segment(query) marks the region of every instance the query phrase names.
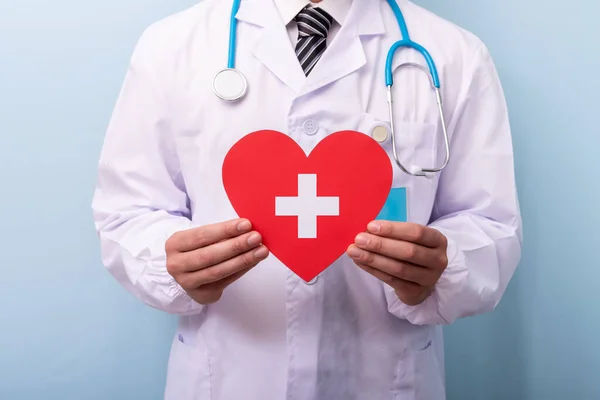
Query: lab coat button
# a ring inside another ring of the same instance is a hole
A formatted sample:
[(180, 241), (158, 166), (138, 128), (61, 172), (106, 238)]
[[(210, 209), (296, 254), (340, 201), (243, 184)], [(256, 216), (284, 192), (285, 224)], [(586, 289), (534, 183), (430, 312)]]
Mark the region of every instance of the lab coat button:
[(302, 128), (305, 134), (309, 135), (313, 135), (317, 133), (318, 129), (318, 125), (316, 121), (315, 121), (311, 119), (304, 121)]
[(317, 276), (311, 280), (305, 283), (308, 285), (314, 285), (318, 280), (319, 276)]

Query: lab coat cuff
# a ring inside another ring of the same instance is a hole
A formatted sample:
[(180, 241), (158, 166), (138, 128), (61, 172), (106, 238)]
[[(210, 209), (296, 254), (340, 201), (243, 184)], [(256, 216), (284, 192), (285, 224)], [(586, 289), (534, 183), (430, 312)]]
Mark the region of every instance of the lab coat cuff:
[(189, 229), (194, 228), (193, 224), (187, 219), (180, 218), (163, 221), (163, 227), (155, 235), (152, 240), (153, 244), (143, 251), (135, 253), (134, 257), (143, 262), (144, 265), (142, 273), (138, 275), (138, 282), (136, 286), (143, 288), (142, 293), (149, 293), (148, 304), (169, 313), (179, 315), (192, 315), (201, 312), (204, 306), (194, 301), (178, 283), (168, 271), (166, 266), (167, 262), (164, 248), (164, 244), (168, 238), (177, 232)]
[(462, 252), (458, 249), (458, 244), (450, 238), (448, 238), (447, 254), (449, 262), (447, 267), (441, 276), (432, 292), (425, 301), (417, 305), (412, 306), (403, 303), (397, 296), (394, 289), (390, 287), (385, 293), (388, 298), (389, 310), (395, 316), (405, 319), (411, 323), (417, 325), (447, 325), (453, 322), (455, 319), (452, 305), (459, 301), (459, 297), (468, 278), (468, 273)]
[(163, 300), (159, 302), (165, 305), (163, 309), (170, 313), (180, 315), (190, 315), (199, 313), (202, 310), (203, 306), (192, 299), (187, 293), (167, 271), (164, 263), (158, 260), (150, 266), (143, 275), (147, 285), (155, 296)]

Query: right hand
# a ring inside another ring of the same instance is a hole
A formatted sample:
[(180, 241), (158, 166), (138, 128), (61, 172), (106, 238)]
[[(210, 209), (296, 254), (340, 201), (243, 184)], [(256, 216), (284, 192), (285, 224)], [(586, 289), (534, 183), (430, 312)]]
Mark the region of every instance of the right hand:
[(252, 224), (247, 219), (236, 219), (228, 221), (177, 232), (167, 240), (165, 246), (167, 261), (167, 271), (188, 294), (192, 299), (201, 304), (210, 304), (219, 300), (225, 288), (238, 279), (269, 255), (269, 251), (262, 243), (262, 237), (258, 232), (252, 231)]

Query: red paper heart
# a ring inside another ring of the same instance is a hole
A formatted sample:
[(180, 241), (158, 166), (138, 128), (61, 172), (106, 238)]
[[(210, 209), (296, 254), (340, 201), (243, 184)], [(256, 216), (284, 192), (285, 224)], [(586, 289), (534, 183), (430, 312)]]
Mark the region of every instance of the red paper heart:
[[(266, 130), (252, 133), (244, 137), (233, 146), (225, 157), (222, 172), (224, 187), (233, 207), (239, 216), (250, 220), (255, 230), (262, 234), (264, 245), (285, 265), (306, 281), (310, 281), (340, 257), (354, 240), (355, 236), (366, 229), (366, 225), (376, 217), (384, 205), (391, 188), (393, 172), (388, 156), (381, 146), (368, 136), (354, 131), (344, 131), (331, 134), (321, 141), (307, 157), (303, 150), (288, 136), (279, 132)], [(316, 194), (322, 203), (315, 207), (335, 215), (336, 196), (339, 216), (325, 215), (300, 220), (295, 216), (276, 215), (276, 202), (280, 213), (299, 210), (302, 214), (314, 209), (307, 202), (301, 203), (300, 209), (294, 209), (294, 201), (275, 199), (279, 197), (298, 197), (299, 178), (308, 192), (316, 177)], [(314, 225), (316, 220), (316, 238), (308, 238)], [(299, 223), (303, 228), (304, 238), (299, 238)]]

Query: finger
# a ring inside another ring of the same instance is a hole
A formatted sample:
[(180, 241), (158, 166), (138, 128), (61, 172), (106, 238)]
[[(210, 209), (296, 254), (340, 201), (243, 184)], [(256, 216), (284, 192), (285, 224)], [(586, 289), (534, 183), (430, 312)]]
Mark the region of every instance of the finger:
[(440, 252), (434, 249), (410, 242), (382, 237), (368, 233), (361, 233), (355, 238), (355, 243), (359, 248), (395, 259), (408, 262), (414, 264), (427, 268), (433, 268), (442, 267), (441, 263), (443, 262)]
[(203, 269), (215, 265), (219, 264), (240, 254), (244, 253), (257, 247), (262, 243), (262, 236), (257, 232), (250, 232), (240, 236), (222, 241), (188, 252), (179, 254), (181, 266), (181, 271), (187, 272), (191, 272)]
[(221, 292), (228, 286), (240, 278), (253, 268), (248, 268), (237, 272), (221, 280), (203, 285), (193, 291), (202, 292)]
[(251, 250), (239, 255), (224, 262), (201, 270), (184, 275), (181, 279), (185, 281), (187, 288), (197, 288), (209, 284), (223, 280), (241, 271), (255, 267), (260, 262), (268, 257), (270, 251), (262, 245), (256, 249)]
[(171, 251), (182, 252), (192, 251), (227, 239), (233, 238), (250, 231), (252, 227), (251, 223), (246, 219), (234, 219), (232, 220), (203, 226), (175, 233), (168, 243)]
[(226, 287), (230, 285), (251, 270), (253, 268), (249, 268), (238, 272), (222, 280), (202, 286), (199, 288), (187, 290), (187, 293), (193, 298), (201, 304), (210, 304), (214, 303), (220, 299)]
[(223, 291), (225, 289), (230, 285), (239, 279), (253, 268), (256, 264), (254, 266), (243, 270), (231, 275), (226, 278), (216, 282), (209, 284), (211, 286), (217, 290)]
[(404, 303), (409, 304), (415, 303), (410, 299), (416, 299), (422, 297), (425, 287), (424, 287), (413, 282), (405, 281), (401, 279), (394, 277), (379, 270), (366, 265), (354, 262), (356, 265), (379, 280), (387, 284), (395, 290), (396, 294)]
[(442, 233), (435, 229), (421, 225), (412, 223), (406, 223), (377, 220), (368, 224), (367, 231), (376, 235), (414, 243), (433, 248), (445, 246), (446, 238)]
[(431, 270), (412, 264), (398, 261), (388, 257), (361, 249), (354, 245), (351, 245), (348, 250), (349, 256), (357, 263), (363, 264), (380, 271), (386, 274), (404, 281), (412, 282), (422, 286), (430, 286), (436, 282), (436, 274)]
[(360, 263), (355, 261), (355, 264), (359, 267), (383, 282), (388, 284), (393, 287), (395, 281), (400, 279), (393, 276), (382, 271), (365, 264)]

